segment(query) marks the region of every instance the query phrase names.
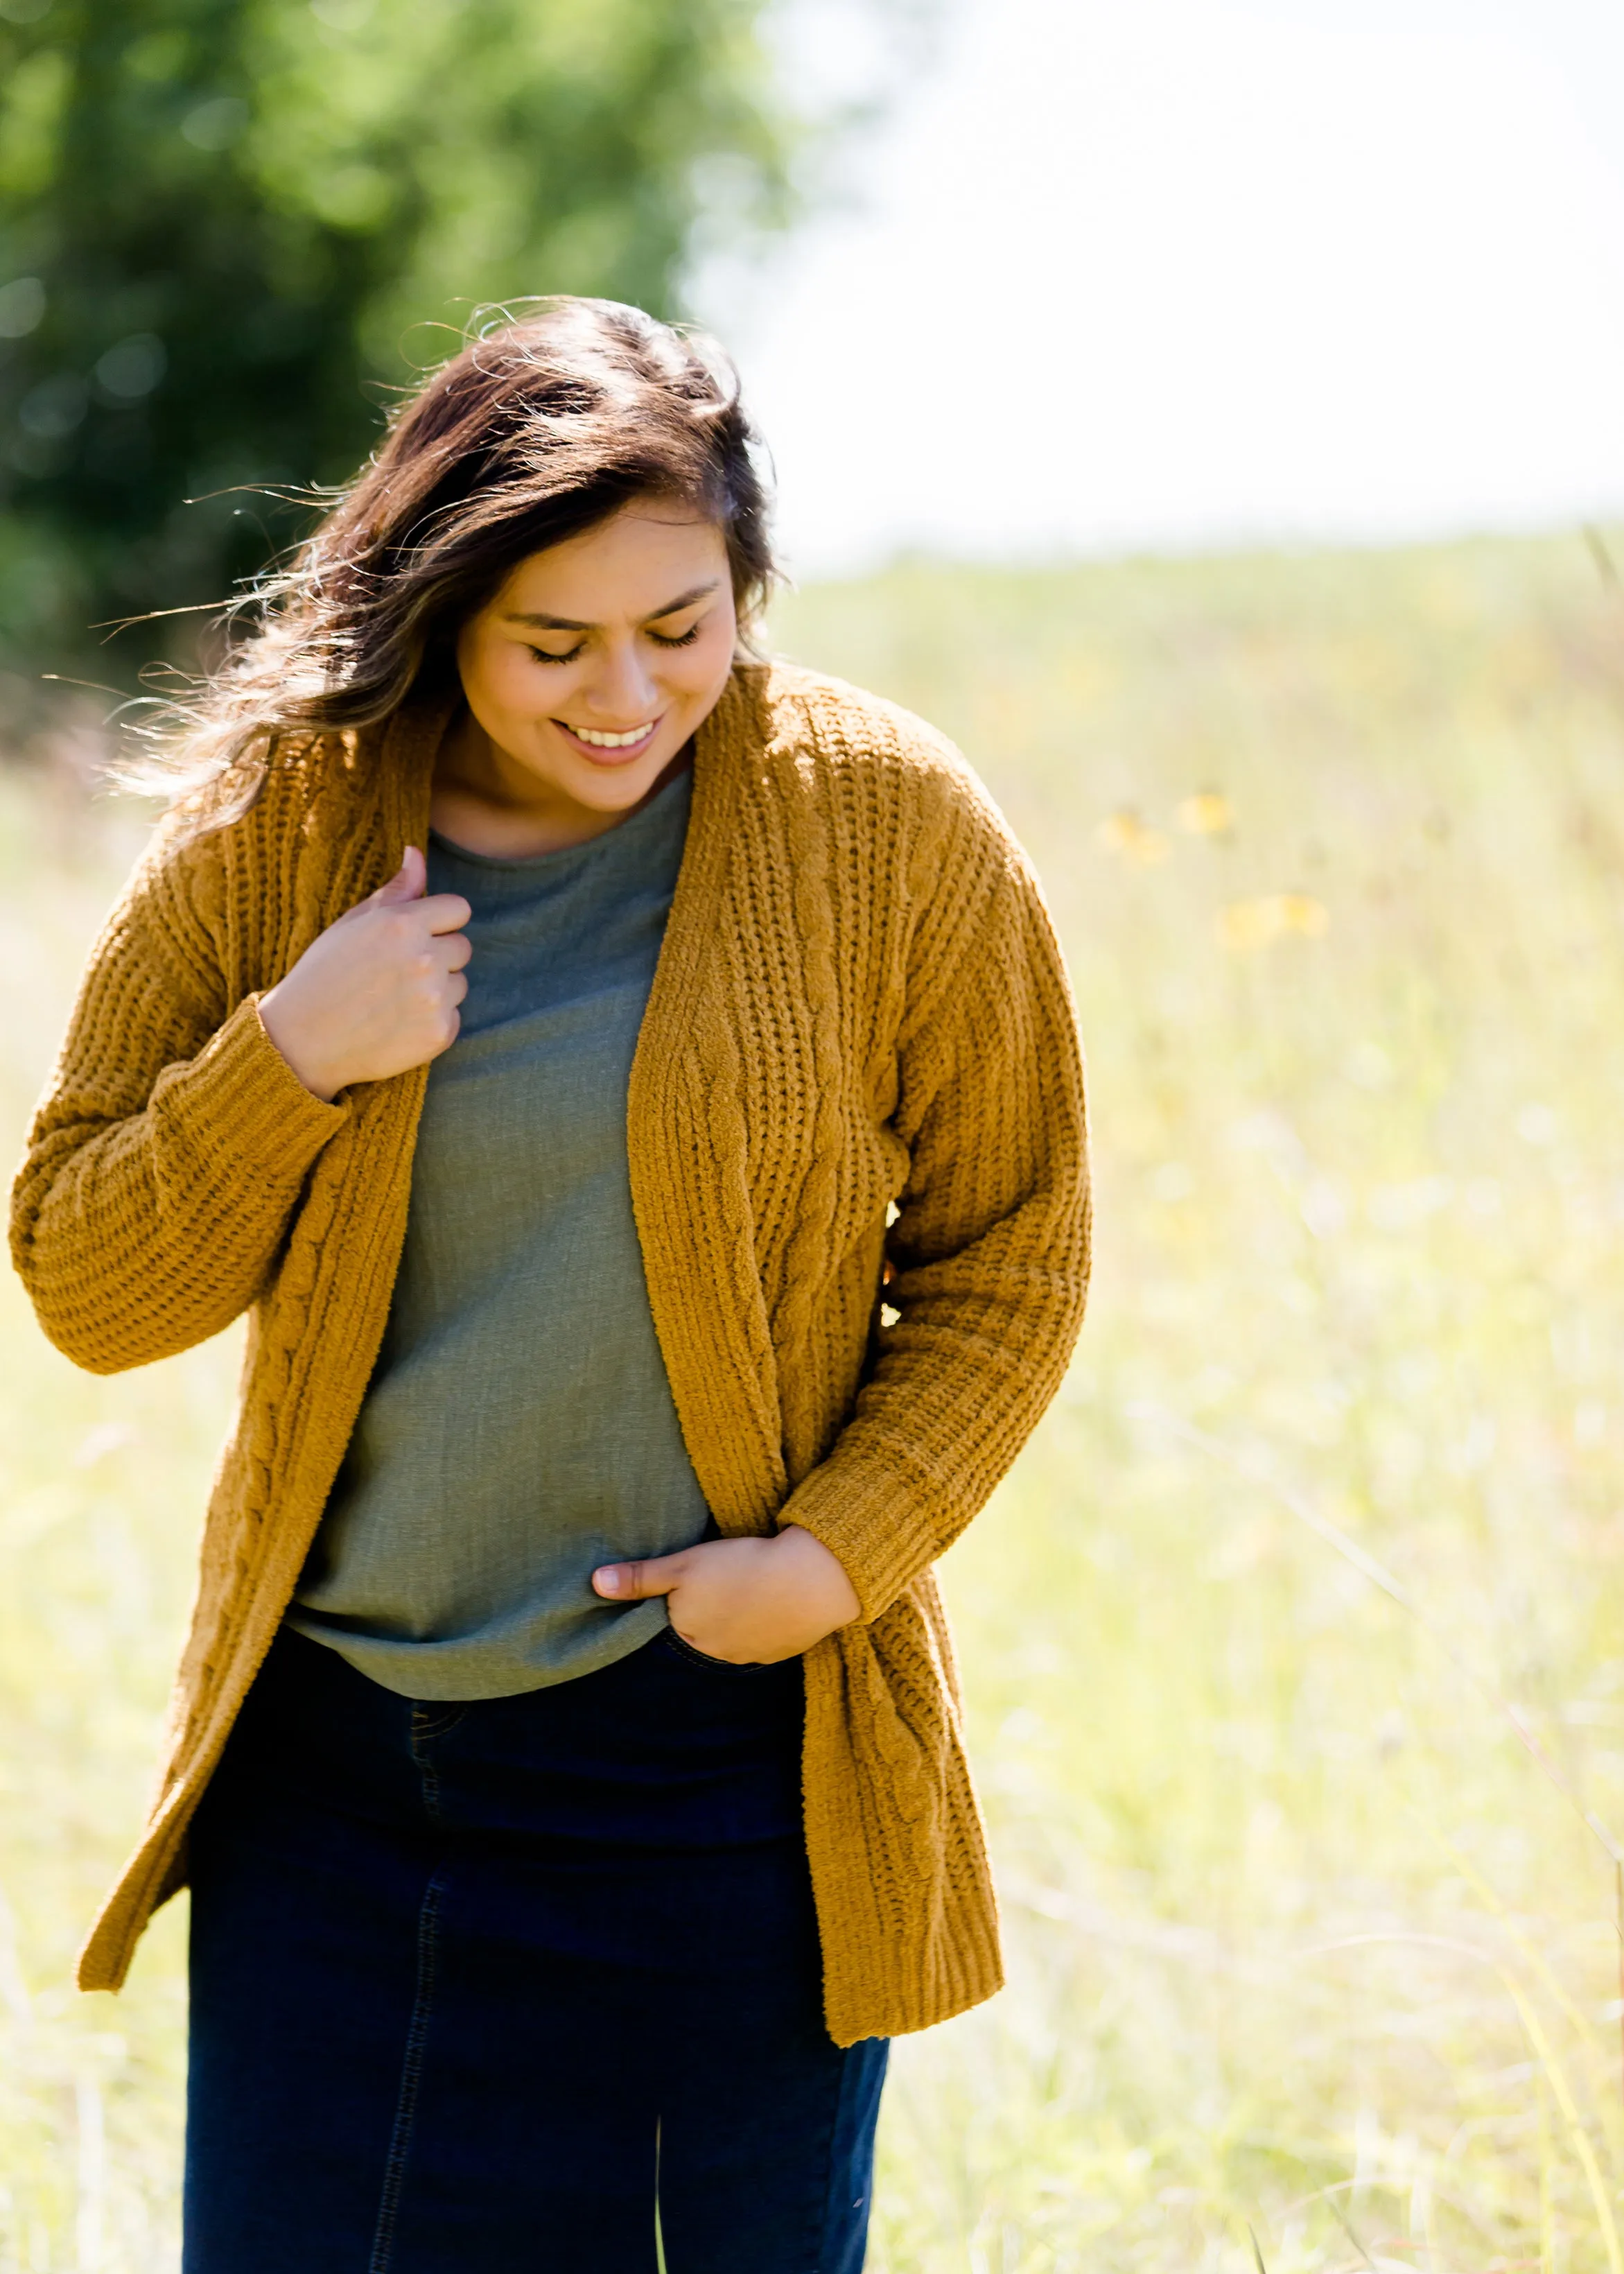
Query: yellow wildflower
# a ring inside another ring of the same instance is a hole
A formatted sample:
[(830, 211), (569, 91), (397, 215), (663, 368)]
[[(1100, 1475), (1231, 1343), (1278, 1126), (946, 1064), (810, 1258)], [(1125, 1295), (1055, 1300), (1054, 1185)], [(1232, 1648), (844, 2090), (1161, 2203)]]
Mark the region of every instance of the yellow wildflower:
[(1166, 838), (1146, 825), (1132, 809), (1124, 809), (1102, 820), (1095, 832), (1097, 840), (1104, 849), (1138, 866), (1150, 865), (1165, 859), (1169, 849)]
[(1322, 901), (1301, 893), (1288, 893), (1230, 903), (1219, 913), (1218, 929), (1221, 943), (1234, 953), (1252, 953), (1284, 936), (1320, 937), (1328, 928), (1329, 914)]
[(1233, 813), (1229, 800), (1220, 793), (1208, 790), (1193, 794), (1183, 800), (1176, 810), (1180, 827), (1191, 834), (1216, 835), (1228, 832), (1233, 827)]

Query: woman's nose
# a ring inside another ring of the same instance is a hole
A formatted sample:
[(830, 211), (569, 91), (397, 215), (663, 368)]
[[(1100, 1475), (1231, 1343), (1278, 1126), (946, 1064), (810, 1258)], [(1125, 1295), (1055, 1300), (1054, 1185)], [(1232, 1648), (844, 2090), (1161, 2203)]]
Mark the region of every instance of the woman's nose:
[(640, 653), (635, 640), (616, 644), (605, 652), (602, 668), (590, 692), (590, 705), (610, 730), (628, 728), (647, 720), (657, 705), (658, 689), (647, 661)]

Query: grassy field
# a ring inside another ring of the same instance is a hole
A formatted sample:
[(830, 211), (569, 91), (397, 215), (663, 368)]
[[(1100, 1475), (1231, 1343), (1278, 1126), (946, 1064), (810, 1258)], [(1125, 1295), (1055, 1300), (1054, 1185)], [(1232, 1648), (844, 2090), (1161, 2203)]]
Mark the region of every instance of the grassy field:
[[(1099, 1276), (1078, 1364), (1029, 1456), (947, 1565), (1007, 1921), (1012, 1987), (986, 2010), (897, 2049), (871, 2264), (883, 2274), (1272, 2274), (1403, 2266), (1429, 2274), (1624, 2274), (1624, 2059), (1614, 1848), (1624, 1825), (1624, 597), (1578, 538), (1372, 554), (1125, 564), (1021, 575), (919, 567), (793, 597), (778, 613), (780, 645), (925, 712), (961, 742), (1036, 855), (1068, 945), (1090, 1052), (1099, 1165)], [(0, 2270), (158, 2274), (175, 2262), (184, 1906), (160, 1917), (123, 1999), (79, 1999), (65, 1986), (74, 1942), (136, 1824), (235, 1353), (227, 1344), (118, 1382), (81, 1379), (44, 1346), (13, 1287), (0, 1291)], [(133, 842), (133, 825), (43, 778), (0, 778), (0, 1103), (15, 1146), (95, 919)]]

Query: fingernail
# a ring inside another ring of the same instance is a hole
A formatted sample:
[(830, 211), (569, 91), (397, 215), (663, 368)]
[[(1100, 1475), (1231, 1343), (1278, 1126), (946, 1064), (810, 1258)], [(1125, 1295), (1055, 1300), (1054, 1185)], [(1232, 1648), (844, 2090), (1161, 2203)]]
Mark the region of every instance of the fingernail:
[(616, 1567), (604, 1567), (594, 1572), (594, 1584), (601, 1593), (611, 1595), (618, 1594), (620, 1590), (620, 1574)]

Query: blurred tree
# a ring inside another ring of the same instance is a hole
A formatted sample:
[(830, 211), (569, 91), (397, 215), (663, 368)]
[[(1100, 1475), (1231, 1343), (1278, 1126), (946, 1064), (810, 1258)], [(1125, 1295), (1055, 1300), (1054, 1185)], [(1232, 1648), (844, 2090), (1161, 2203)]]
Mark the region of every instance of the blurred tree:
[[(449, 350), (474, 305), (524, 294), (585, 290), (669, 312), (679, 269), (701, 212), (726, 208), (741, 227), (782, 217), (793, 125), (777, 99), (759, 27), (766, 0), (0, 0), (0, 644), (33, 669), (83, 658), (98, 621), (217, 600), (296, 532), (304, 516), (233, 489), (341, 481), (364, 456), (392, 393)], [(173, 623), (120, 636), (124, 678), (144, 655), (176, 650)]]

